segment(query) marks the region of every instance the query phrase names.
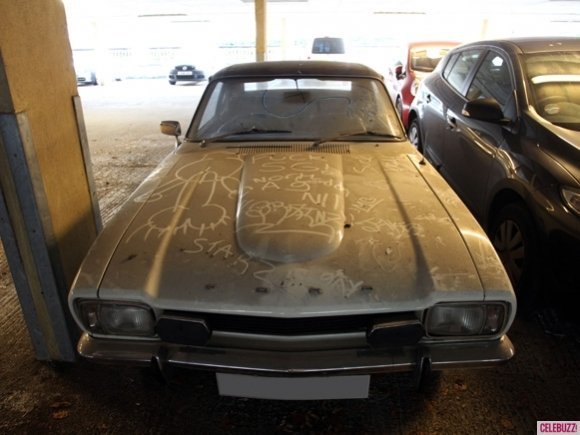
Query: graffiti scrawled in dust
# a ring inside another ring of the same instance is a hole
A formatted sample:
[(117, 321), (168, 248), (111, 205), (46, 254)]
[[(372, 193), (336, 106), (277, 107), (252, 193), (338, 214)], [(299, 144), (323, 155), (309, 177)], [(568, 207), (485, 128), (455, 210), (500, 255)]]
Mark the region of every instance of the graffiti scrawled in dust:
[[(349, 244), (358, 254), (364, 267), (383, 272), (396, 270), (408, 246), (409, 237), (424, 238), (424, 227), (420, 219), (411, 224), (398, 216), (392, 188), (385, 180), (384, 166), (393, 174), (401, 174), (402, 160), (385, 162), (365, 156), (316, 153), (271, 152), (247, 155), (225, 150), (216, 150), (193, 159), (172, 169), (171, 176), (153, 190), (134, 199), (143, 204), (143, 218), (134, 223), (127, 239), (164, 240), (163, 247), (179, 246), (180, 255), (189, 256), (193, 264), (206, 264), (204, 259), (212, 258), (211, 267), (236, 276), (252, 276), (262, 289), (290, 292), (322, 298), (331, 293), (348, 298), (361, 290), (365, 271), (359, 267), (348, 271), (340, 261), (332, 266), (325, 261), (341, 247), (347, 231), (351, 233)], [(425, 224), (432, 220), (428, 215)], [(313, 267), (312, 260), (319, 266)]]

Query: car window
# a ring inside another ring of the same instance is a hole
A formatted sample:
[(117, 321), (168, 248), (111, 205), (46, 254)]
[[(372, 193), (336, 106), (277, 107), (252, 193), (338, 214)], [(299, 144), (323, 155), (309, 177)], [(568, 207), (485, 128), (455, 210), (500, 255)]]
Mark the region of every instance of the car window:
[(459, 52), (455, 54), (451, 55), (444, 66), (443, 71), (442, 75), (446, 78), (447, 78), (451, 69), (458, 58), (459, 56)]
[(349, 77), (328, 79), (306, 78), (250, 78), (232, 78), (210, 83), (192, 122), (189, 139), (199, 141), (232, 134), (227, 140), (241, 140), (247, 138), (266, 140), (315, 140), (322, 137), (337, 136), (347, 133), (371, 132), (378, 135), (404, 137), (403, 132), (383, 84), (379, 80)]
[(470, 100), (481, 98), (495, 98), (503, 109), (513, 92), (513, 86), (508, 62), (500, 55), (495, 52), (491, 51), (485, 57), (476, 74), (467, 92), (467, 99)]
[(345, 48), (343, 38), (325, 37), (315, 38), (313, 42), (312, 49), (312, 54), (345, 54)]
[(412, 70), (424, 72), (432, 72), (440, 61), (447, 53), (451, 49), (448, 47), (426, 46), (415, 46), (410, 51), (410, 64)]
[(476, 64), (481, 54), (481, 50), (466, 50), (459, 53), (458, 54), (455, 59), (450, 59), (453, 61), (452, 65), (447, 64), (444, 72), (444, 76), (451, 86), (462, 94), (463, 86), (469, 74)]
[(204, 125), (211, 119), (215, 117), (217, 112), (218, 108), (219, 101), (222, 94), (222, 89), (223, 83), (218, 82), (215, 89), (208, 101), (205, 107), (203, 114), (200, 119), (199, 128), (203, 128)]

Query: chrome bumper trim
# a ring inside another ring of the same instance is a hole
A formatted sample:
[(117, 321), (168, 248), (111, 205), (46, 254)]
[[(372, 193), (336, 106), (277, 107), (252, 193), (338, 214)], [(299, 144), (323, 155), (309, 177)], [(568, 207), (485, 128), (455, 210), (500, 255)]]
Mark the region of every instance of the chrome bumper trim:
[(115, 363), (130, 363), (136, 365), (149, 365), (154, 360), (166, 366), (181, 367), (230, 373), (293, 376), (355, 374), (365, 374), (389, 372), (413, 371), (428, 358), (432, 370), (442, 370), (452, 368), (481, 367), (492, 366), (506, 362), (514, 356), (514, 348), (509, 338), (505, 336), (490, 342), (481, 341), (446, 343), (436, 343), (398, 348), (372, 349), (339, 349), (316, 351), (272, 351), (184, 346), (150, 341), (133, 341), (95, 338), (85, 333), (79, 341), (77, 349), (80, 355), (90, 360)]

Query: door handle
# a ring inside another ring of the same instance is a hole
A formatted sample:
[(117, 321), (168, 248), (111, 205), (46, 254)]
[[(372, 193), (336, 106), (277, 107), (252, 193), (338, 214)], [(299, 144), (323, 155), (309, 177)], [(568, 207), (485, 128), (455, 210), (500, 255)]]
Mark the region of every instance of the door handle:
[(457, 126), (457, 122), (455, 117), (450, 116), (446, 116), (447, 126), (448, 129), (451, 130), (455, 129)]
[(427, 94), (425, 98), (427, 103), (430, 103), (431, 101), (431, 94)]

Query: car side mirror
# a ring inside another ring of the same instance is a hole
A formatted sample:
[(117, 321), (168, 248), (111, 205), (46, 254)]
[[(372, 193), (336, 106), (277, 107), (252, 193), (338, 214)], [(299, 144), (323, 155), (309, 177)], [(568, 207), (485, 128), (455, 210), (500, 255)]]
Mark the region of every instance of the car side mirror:
[(179, 121), (161, 121), (160, 127), (161, 133), (175, 137), (176, 141), (176, 147), (180, 145), (179, 137), (181, 134), (181, 127)]
[(504, 117), (504, 115), (500, 105), (494, 98), (483, 98), (481, 99), (475, 99), (467, 102), (462, 109), (462, 115), (472, 119), (504, 125), (507, 125), (510, 121)]

